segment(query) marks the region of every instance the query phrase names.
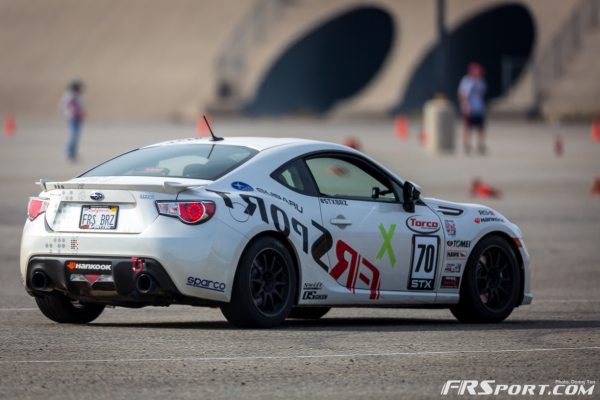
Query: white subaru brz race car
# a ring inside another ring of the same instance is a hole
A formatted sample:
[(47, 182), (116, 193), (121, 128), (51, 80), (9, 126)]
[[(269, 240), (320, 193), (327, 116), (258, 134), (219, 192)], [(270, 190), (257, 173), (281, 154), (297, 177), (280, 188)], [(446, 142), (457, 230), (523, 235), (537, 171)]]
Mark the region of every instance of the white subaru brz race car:
[(63, 323), (87, 323), (98, 317), (106, 305), (131, 307), (180, 305), (219, 306), (228, 321), (238, 327), (274, 327), (287, 318), (318, 319), (335, 306), (447, 308), (462, 322), (498, 322), (504, 320), (516, 306), (531, 303), (529, 257), (520, 230), (498, 212), (482, 205), (462, 204), (421, 197), (415, 185), (400, 178), (368, 156), (342, 145), (309, 140), (270, 138), (205, 138), (168, 141), (130, 151), (95, 167), (78, 177), (64, 182), (39, 181), (44, 191), (30, 200), (21, 245), (20, 269), (25, 286), (46, 318)]

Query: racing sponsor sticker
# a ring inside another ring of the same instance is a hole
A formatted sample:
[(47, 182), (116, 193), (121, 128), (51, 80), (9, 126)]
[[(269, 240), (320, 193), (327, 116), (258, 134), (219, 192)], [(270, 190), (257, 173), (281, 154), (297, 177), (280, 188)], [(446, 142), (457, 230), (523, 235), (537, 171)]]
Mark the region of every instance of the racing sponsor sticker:
[(471, 241), (465, 240), (448, 240), (446, 243), (448, 247), (461, 248), (470, 248), (471, 246)]
[(112, 274), (112, 262), (90, 261), (71, 261), (66, 262), (65, 266), (71, 273), (90, 274)]
[(504, 222), (504, 219), (496, 217), (476, 217), (473, 221), (477, 224), (491, 222)]
[(463, 259), (467, 257), (467, 253), (466, 251), (452, 250), (448, 250), (446, 256), (450, 259)]
[(444, 268), (444, 272), (451, 273), (459, 273), (461, 272), (462, 264), (458, 263), (447, 263)]
[(409, 217), (406, 221), (406, 226), (412, 231), (418, 233), (429, 234), (437, 232), (440, 228), (440, 222), (433, 220), (429, 220), (424, 217), (419, 215)]
[(236, 190), (250, 192), (255, 190), (248, 184), (244, 182), (239, 181), (235, 181), (231, 183), (231, 187)]
[(187, 278), (186, 285), (194, 287), (199, 288), (220, 292), (224, 292), (226, 288), (226, 284), (212, 280), (204, 279), (197, 277), (193, 277), (191, 276)]
[(454, 276), (442, 276), (441, 281), (440, 288), (445, 289), (457, 289), (459, 286), (460, 281), (460, 277)]
[(435, 236), (417, 235), (413, 235), (412, 258), (410, 274), (408, 282), (408, 290), (433, 290), (438, 259), (439, 238)]
[(455, 222), (452, 220), (445, 220), (444, 222), (447, 235), (451, 237), (455, 237), (456, 235), (456, 229)]

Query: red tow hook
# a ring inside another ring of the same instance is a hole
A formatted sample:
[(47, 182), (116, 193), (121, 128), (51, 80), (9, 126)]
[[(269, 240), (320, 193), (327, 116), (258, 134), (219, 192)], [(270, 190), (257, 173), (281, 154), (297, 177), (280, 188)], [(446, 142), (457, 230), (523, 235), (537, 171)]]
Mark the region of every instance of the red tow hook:
[(144, 267), (144, 259), (142, 258), (135, 257), (131, 257), (132, 265), (132, 269), (134, 273), (138, 273), (142, 271)]

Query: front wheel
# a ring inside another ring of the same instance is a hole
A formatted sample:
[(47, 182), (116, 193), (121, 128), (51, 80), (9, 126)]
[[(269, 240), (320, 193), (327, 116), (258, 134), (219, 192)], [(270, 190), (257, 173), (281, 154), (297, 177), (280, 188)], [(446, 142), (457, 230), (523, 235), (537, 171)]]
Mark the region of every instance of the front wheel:
[(500, 322), (507, 318), (518, 304), (521, 277), (518, 263), (513, 250), (506, 240), (498, 236), (490, 236), (481, 240), (474, 249), (465, 270), (461, 287), (459, 303), (450, 308), (451, 312), (459, 321), (467, 323), (493, 323)]
[(229, 322), (238, 327), (270, 328), (281, 324), (288, 315), (293, 305), (297, 283), (293, 259), (284, 245), (279, 241), (270, 237), (263, 237), (250, 244), (240, 259), (234, 283), (231, 302), (221, 306), (222, 313)]
[(81, 324), (88, 323), (94, 320), (101, 314), (105, 307), (104, 305), (87, 303), (83, 304), (73, 301), (65, 295), (58, 293), (54, 293), (43, 297), (36, 297), (35, 299), (38, 307), (45, 316), (51, 320), (60, 323), (66, 323)]

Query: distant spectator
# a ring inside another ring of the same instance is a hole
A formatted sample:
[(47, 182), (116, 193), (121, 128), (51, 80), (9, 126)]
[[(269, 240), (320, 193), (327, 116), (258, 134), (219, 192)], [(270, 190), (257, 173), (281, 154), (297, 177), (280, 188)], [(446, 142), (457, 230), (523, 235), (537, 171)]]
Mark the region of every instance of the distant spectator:
[(478, 133), (478, 150), (480, 154), (486, 154), (485, 133), (485, 95), (487, 87), (484, 77), (484, 68), (479, 64), (474, 62), (468, 65), (468, 73), (461, 80), (458, 90), (459, 103), (464, 125), (464, 148), (466, 153), (470, 155), (471, 149), (471, 130), (476, 130)]
[(67, 90), (62, 97), (60, 101), (60, 107), (64, 114), (69, 126), (70, 132), (70, 137), (66, 149), (66, 155), (68, 161), (75, 162), (77, 159), (77, 153), (79, 137), (85, 116), (85, 110), (83, 102), (81, 98), (84, 86), (82, 82), (78, 80), (74, 80), (68, 85)]

